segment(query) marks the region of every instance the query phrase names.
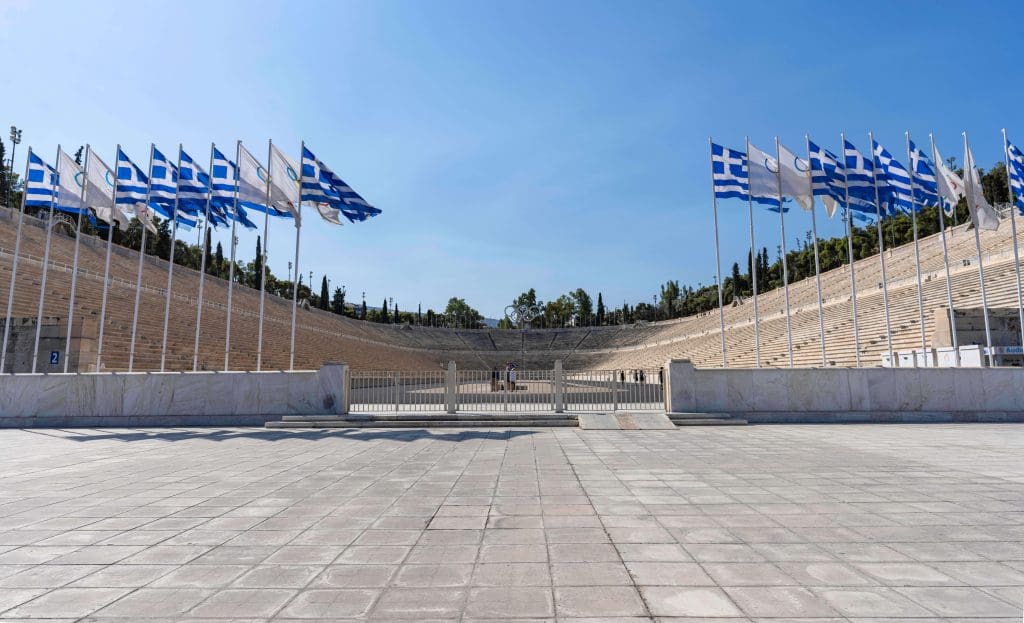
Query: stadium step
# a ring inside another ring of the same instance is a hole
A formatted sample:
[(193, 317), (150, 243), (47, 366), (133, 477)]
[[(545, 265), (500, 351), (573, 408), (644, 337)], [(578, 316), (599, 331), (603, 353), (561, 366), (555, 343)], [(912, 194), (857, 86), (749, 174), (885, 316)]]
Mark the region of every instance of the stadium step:
[(735, 417), (730, 414), (724, 413), (667, 413), (668, 417), (677, 427), (690, 426), (709, 426), (732, 425), (746, 425), (748, 422), (744, 419)]
[(384, 414), (371, 416), (283, 416), (281, 421), (267, 422), (265, 427), (277, 429), (284, 428), (455, 428), (486, 427), (575, 427), (579, 424), (575, 416), (554, 414), (539, 416), (420, 414)]

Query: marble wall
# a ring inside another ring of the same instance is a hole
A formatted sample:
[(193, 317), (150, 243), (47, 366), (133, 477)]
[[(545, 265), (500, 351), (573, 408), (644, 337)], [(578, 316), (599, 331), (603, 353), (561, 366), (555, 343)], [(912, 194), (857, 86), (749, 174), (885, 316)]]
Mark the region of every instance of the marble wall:
[(918, 368), (724, 369), (697, 369), (687, 360), (669, 361), (669, 395), (672, 412), (728, 413), (756, 422), (1001, 421), (1024, 421), (1024, 368)]
[(63, 426), (113, 426), (256, 425), (288, 415), (320, 415), (345, 413), (344, 393), (346, 369), (345, 364), (326, 364), (317, 371), (217, 372), (35, 374), (0, 375), (0, 427)]

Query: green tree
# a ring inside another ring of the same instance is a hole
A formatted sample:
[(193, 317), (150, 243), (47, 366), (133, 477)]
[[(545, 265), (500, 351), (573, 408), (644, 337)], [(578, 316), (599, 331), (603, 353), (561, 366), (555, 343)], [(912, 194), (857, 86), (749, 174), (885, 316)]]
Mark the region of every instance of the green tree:
[(585, 326), (590, 324), (593, 313), (593, 303), (591, 298), (587, 292), (581, 288), (579, 288), (569, 294), (573, 301), (575, 314), (577, 318), (577, 323), (581, 326)]
[(664, 311), (665, 317), (670, 319), (675, 317), (676, 302), (680, 297), (680, 288), (678, 280), (670, 280), (660, 287), (660, 302), (659, 307)]
[(331, 311), (336, 314), (341, 315), (345, 315), (345, 291), (341, 288), (336, 288), (331, 302)]
[(451, 297), (447, 303), (444, 314), (451, 325), (466, 328), (478, 328), (481, 324), (483, 317), (479, 312), (467, 304), (463, 298)]
[(320, 308), (324, 310), (330, 310), (330, 301), (328, 285), (326, 276), (323, 276), (321, 285), (321, 289), (319, 302), (320, 304)]
[(364, 321), (367, 317), (367, 307), (365, 299), (362, 301), (361, 308), (361, 317)]
[(744, 290), (744, 286), (743, 279), (741, 275), (738, 263), (734, 262), (732, 266), (731, 275), (732, 296), (733, 300), (739, 299), (741, 297)]
[(387, 298), (385, 297), (381, 308), (380, 317), (380, 322), (386, 324), (390, 322), (388, 311), (388, 307)]
[[(263, 282), (263, 256), (261, 242), (261, 238), (258, 234), (256, 244), (256, 251), (255, 258), (253, 262), (253, 267), (252, 280), (250, 286), (256, 289), (260, 289)], [(299, 280), (301, 284), (301, 276)]]
[(596, 324), (599, 326), (604, 326), (605, 321), (606, 310), (603, 301), (602, 294), (600, 291), (597, 299), (596, 318)]
[(208, 274), (216, 274), (216, 269), (213, 265), (213, 256), (211, 251), (212, 237), (211, 239), (212, 233), (210, 228), (205, 229), (205, 237), (202, 262), (203, 260), (205, 263), (205, 269)]
[(215, 263), (216, 267), (214, 273), (215, 274), (222, 277), (226, 276), (224, 269), (225, 260), (221, 243), (219, 241), (216, 246), (215, 257)]

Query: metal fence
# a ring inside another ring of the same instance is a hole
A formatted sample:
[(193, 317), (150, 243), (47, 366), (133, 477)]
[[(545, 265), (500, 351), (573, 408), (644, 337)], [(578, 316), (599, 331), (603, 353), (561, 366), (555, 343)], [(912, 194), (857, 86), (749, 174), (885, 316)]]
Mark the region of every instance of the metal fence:
[(664, 374), (662, 369), (607, 370), (599, 371), (564, 371), (558, 366), (553, 370), (457, 370), (452, 363), (447, 370), (411, 372), (375, 371), (353, 371), (350, 378), (349, 411), (353, 413), (392, 412), (553, 412), (610, 412), (620, 410), (661, 410), (665, 408)]
[(349, 410), (354, 413), (367, 412), (414, 412), (445, 411), (446, 370), (406, 372), (374, 371), (355, 371), (351, 373)]
[(518, 370), (510, 372), (505, 370), (458, 370), (457, 375), (456, 405), (459, 410), (472, 412), (479, 411), (521, 412), (554, 410), (555, 399), (554, 382), (554, 370)]

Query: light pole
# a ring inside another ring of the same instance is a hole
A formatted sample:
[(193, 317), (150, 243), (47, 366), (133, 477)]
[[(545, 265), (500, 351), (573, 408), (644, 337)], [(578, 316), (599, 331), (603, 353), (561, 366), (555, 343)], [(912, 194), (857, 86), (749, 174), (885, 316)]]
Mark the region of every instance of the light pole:
[(13, 185), (13, 176), (16, 148), (19, 143), (20, 145), (22, 134), (22, 130), (13, 125), (10, 128), (10, 139), (12, 143), (11, 160), (11, 164), (8, 170), (8, 184), (6, 202), (7, 207), (10, 207), (11, 190)]
[(290, 261), (287, 262), (288, 270), (288, 280), (290, 283), (291, 279), (292, 262)]

